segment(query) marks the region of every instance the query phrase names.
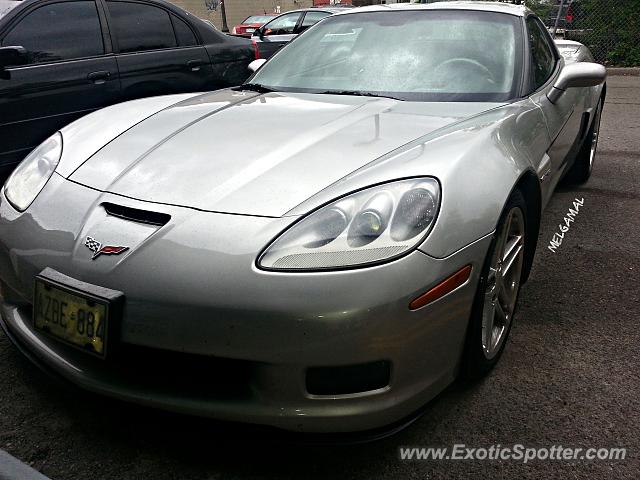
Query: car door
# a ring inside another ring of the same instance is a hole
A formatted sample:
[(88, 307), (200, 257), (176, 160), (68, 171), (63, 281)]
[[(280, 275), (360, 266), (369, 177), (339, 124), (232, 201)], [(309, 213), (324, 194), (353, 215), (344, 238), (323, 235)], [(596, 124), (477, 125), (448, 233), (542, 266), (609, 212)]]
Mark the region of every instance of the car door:
[(141, 1), (133, 1), (107, 0), (107, 5), (109, 25), (112, 32), (121, 82), (123, 98), (128, 99), (174, 93), (203, 91), (211, 89), (212, 67), (206, 50), (200, 43), (195, 33), (187, 23), (176, 15), (158, 4)]
[(568, 161), (574, 153), (580, 139), (583, 120), (581, 110), (577, 107), (579, 103), (580, 89), (568, 89), (555, 104), (550, 102), (547, 95), (552, 88), (563, 64), (553, 44), (550, 36), (542, 24), (537, 18), (531, 16), (526, 19), (530, 59), (530, 84), (533, 91), (530, 98), (542, 109), (547, 125), (551, 142), (547, 155), (546, 165), (543, 164), (539, 175), (543, 181), (543, 203), (547, 202), (567, 166)]
[(291, 12), (282, 15), (269, 22), (256, 32), (253, 37), (257, 44), (260, 54), (260, 58), (266, 59), (270, 57), (290, 41), (297, 35), (296, 30), (301, 20), (303, 12)]
[(120, 93), (117, 65), (104, 30), (104, 16), (98, 4), (92, 0), (57, 1), (36, 3), (19, 14), (0, 32), (0, 45), (5, 46), (23, 46), (27, 51), (26, 64), (8, 68), (9, 78), (0, 80), (0, 178), (4, 176), (36, 146), (57, 130), (81, 116), (90, 112), (118, 101)]

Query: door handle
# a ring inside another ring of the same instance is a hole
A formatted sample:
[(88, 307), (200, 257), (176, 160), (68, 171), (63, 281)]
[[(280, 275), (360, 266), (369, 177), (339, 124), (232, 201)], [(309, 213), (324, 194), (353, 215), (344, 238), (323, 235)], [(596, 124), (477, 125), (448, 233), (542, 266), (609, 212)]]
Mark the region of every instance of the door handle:
[(186, 62), (187, 69), (188, 68), (193, 72), (198, 72), (203, 62), (199, 60), (190, 60)]
[(96, 84), (103, 84), (111, 75), (112, 74), (108, 71), (95, 71), (97, 72), (92, 72), (87, 75), (87, 79), (91, 81)]

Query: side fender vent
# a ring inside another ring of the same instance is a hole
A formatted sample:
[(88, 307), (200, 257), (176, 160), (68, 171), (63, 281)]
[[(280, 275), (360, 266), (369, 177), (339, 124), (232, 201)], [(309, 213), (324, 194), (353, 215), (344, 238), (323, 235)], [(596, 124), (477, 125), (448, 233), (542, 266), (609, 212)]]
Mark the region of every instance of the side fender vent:
[(586, 112), (584, 112), (582, 117), (580, 129), (580, 133), (579, 138), (583, 141), (588, 131), (589, 124), (590, 118), (590, 114)]

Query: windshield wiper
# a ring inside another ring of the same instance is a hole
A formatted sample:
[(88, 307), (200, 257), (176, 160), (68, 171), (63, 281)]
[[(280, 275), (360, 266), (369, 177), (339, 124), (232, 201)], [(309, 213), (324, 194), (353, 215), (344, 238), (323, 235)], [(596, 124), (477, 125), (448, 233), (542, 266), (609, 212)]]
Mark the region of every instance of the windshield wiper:
[(274, 92), (278, 91), (274, 89), (261, 84), (255, 83), (246, 83), (234, 88), (234, 90), (238, 90), (240, 91), (245, 90), (252, 91), (260, 93), (267, 93)]
[(338, 90), (327, 90), (318, 93), (324, 94), (339, 95), (348, 95), (357, 96), (372, 97), (387, 98), (400, 101), (404, 101), (403, 99), (389, 95), (377, 93), (368, 92), (364, 91)]
[[(335, 95), (372, 97), (387, 98), (399, 101), (403, 101), (403, 99), (389, 95), (364, 91), (348, 90), (325, 90), (327, 91), (315, 92), (312, 93), (328, 94)], [(246, 90), (261, 93), (279, 92), (279, 90), (262, 84), (254, 83), (247, 83), (233, 88), (233, 90), (239, 91)]]

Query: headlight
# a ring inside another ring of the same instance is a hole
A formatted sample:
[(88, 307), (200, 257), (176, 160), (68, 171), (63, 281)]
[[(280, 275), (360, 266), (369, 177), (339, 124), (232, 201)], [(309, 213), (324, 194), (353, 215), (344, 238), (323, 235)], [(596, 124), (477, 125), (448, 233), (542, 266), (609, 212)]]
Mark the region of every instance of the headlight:
[(55, 170), (61, 157), (62, 151), (62, 135), (58, 132), (45, 141), (28, 155), (19, 165), (9, 178), (5, 184), (4, 191), (6, 197), (13, 207), (22, 212), (28, 208), (43, 188)]
[(335, 269), (373, 264), (403, 255), (421, 243), (435, 222), (440, 202), (440, 190), (438, 182), (432, 178), (416, 178), (381, 185), (355, 193), (328, 204), (299, 221), (272, 243), (259, 258), (258, 266), (271, 270), (304, 270)]

